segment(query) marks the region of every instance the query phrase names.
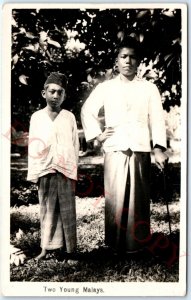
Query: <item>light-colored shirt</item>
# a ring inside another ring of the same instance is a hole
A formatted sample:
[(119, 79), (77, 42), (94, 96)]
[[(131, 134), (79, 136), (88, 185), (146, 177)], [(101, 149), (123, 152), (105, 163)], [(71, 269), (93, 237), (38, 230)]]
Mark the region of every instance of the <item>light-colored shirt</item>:
[(164, 118), (164, 114), (162, 106), (160, 93), (156, 85), (146, 80), (135, 77), (132, 81), (126, 82), (122, 81), (119, 74), (117, 77), (99, 84), (92, 92), (82, 107), (81, 114), (82, 123), (85, 135), (87, 141), (91, 140), (98, 136), (102, 132), (98, 116), (100, 108), (104, 107), (105, 119), (105, 123), (107, 127), (113, 127), (115, 131), (113, 135), (105, 140), (103, 144), (103, 148), (105, 152), (130, 149), (133, 151), (150, 152), (151, 148), (150, 141), (153, 140), (153, 145), (159, 145), (166, 148), (166, 131)]
[(50, 173), (54, 173), (57, 171), (63, 173), (67, 177), (76, 180), (77, 178), (77, 170), (79, 147), (79, 141), (76, 122), (74, 115), (70, 112), (64, 109), (60, 111), (56, 118), (52, 121), (44, 108), (34, 113), (31, 117), (29, 133), (28, 154), (28, 171), (27, 180), (37, 183), (39, 177), (43, 176)]

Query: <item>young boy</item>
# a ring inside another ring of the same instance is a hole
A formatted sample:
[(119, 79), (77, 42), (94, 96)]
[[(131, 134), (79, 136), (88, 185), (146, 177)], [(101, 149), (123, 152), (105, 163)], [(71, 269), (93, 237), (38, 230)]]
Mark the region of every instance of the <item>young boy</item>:
[(48, 250), (52, 250), (62, 248), (68, 253), (74, 253), (76, 249), (76, 220), (75, 197), (75, 183), (77, 179), (77, 170), (79, 146), (79, 142), (76, 121), (74, 115), (70, 112), (60, 107), (65, 98), (67, 80), (64, 74), (53, 72), (47, 79), (44, 85), (44, 89), (41, 96), (46, 100), (46, 107), (34, 113), (31, 118), (30, 123), (28, 153), (28, 173), (27, 180), (31, 181), (38, 184), (38, 192), (40, 207), (41, 241), (42, 252), (37, 256), (37, 260), (45, 258)]
[[(166, 149), (166, 133), (161, 98), (158, 89), (155, 85), (148, 81), (139, 79), (136, 75), (138, 66), (140, 61), (140, 45), (133, 37), (127, 37), (119, 46), (116, 61), (119, 73), (115, 78), (104, 82), (97, 86), (86, 101), (82, 108), (81, 114), (83, 127), (87, 141), (97, 138), (103, 144), (103, 148), (105, 152), (104, 161), (105, 214), (105, 243), (118, 251), (129, 252), (136, 251), (142, 248), (150, 238), (150, 200), (149, 195), (150, 173), (150, 153), (151, 149), (150, 142), (150, 134), (152, 137), (154, 148), (155, 162), (159, 168), (163, 168), (167, 157), (164, 152)], [(101, 107), (104, 107), (106, 128), (102, 133), (98, 119), (98, 114)]]

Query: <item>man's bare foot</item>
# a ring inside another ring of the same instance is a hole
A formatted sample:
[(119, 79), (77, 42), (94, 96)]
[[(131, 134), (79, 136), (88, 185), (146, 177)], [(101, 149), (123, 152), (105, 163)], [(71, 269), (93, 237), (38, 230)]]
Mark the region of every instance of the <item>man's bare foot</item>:
[(75, 251), (76, 252), (68, 253), (67, 252), (67, 257), (66, 261), (69, 266), (77, 266), (79, 264), (79, 260), (80, 256), (79, 258), (79, 253)]
[(39, 260), (38, 261), (45, 258), (47, 253), (47, 252), (44, 248), (39, 255), (35, 258), (35, 260)]
[(77, 261), (79, 260), (70, 259), (68, 261), (67, 259), (67, 264), (70, 266), (77, 266), (79, 262)]

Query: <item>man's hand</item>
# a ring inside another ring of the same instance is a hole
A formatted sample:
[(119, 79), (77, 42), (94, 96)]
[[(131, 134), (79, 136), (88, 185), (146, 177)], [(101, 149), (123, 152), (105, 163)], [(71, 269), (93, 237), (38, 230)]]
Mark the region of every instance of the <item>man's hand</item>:
[(113, 127), (107, 127), (101, 134), (96, 137), (97, 140), (102, 143), (103, 142), (108, 138), (112, 136), (113, 135), (115, 131)]
[(169, 159), (167, 155), (160, 149), (158, 148), (154, 148), (155, 164), (156, 162), (157, 167), (161, 170), (163, 170), (164, 169), (166, 164), (168, 163), (168, 159)]

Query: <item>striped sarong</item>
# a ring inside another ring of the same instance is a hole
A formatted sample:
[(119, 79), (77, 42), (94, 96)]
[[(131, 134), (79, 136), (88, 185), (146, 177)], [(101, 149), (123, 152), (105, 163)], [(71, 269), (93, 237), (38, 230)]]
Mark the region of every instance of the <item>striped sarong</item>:
[(67, 252), (70, 253), (74, 252), (76, 248), (76, 218), (75, 195), (75, 181), (69, 178), (58, 172), (46, 175), (39, 178), (39, 185), (38, 192), (40, 207), (41, 240), (41, 248), (49, 250), (57, 249), (63, 247), (64, 247)]
[(150, 200), (149, 196), (150, 192), (150, 163), (151, 165), (150, 153), (144, 152), (132, 152), (130, 149), (126, 151), (121, 151), (109, 152), (105, 154), (104, 165), (105, 206), (105, 243), (118, 251), (135, 251), (141, 249), (147, 243), (150, 238)]

